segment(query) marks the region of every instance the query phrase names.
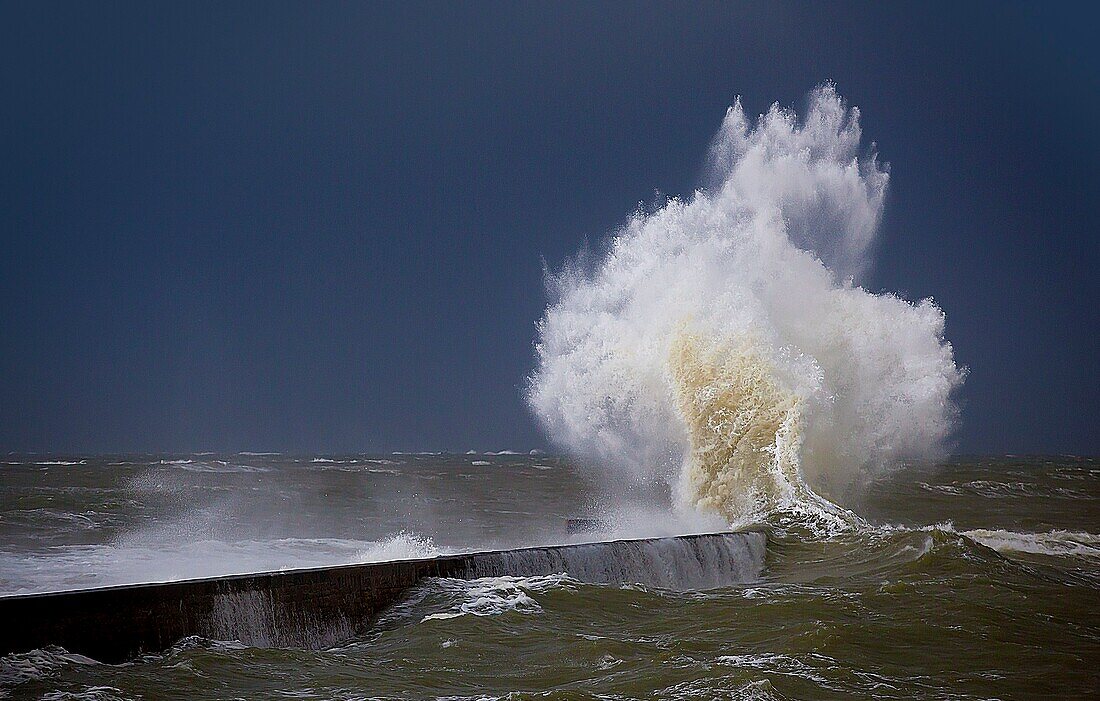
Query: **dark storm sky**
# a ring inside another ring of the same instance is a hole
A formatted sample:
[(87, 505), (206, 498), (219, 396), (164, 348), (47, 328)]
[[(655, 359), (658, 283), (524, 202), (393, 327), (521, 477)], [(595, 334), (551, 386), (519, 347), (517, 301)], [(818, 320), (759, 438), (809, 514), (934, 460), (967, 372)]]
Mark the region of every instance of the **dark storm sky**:
[(892, 166), (891, 189), (871, 288), (936, 299), (944, 309), (958, 360), (969, 367), (957, 444), (962, 451), (1097, 452), (1098, 216), (1100, 212), (1100, 55), (1088, 6), (924, 5), (905, 12), (900, 3), (713, 5), (360, 4), (26, 3), (0, 5), (0, 144), (0, 449), (20, 451), (522, 449), (547, 445), (521, 397), (533, 360), (534, 323), (545, 305), (541, 259), (555, 268), (587, 239), (597, 240), (655, 193), (689, 194), (698, 183), (707, 144), (736, 94), (754, 115), (774, 101), (800, 107), (809, 89), (828, 78), (863, 112), (864, 133)]

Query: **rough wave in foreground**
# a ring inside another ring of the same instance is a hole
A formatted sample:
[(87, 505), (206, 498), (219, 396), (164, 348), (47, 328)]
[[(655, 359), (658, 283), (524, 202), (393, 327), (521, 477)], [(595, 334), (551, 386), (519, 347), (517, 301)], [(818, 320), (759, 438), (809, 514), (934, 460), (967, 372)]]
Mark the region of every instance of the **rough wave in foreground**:
[(1044, 533), (1024, 533), (1002, 530), (974, 529), (960, 533), (986, 546), (1003, 553), (1021, 553), (1062, 557), (1075, 557), (1087, 559), (1100, 560), (1100, 536), (1092, 533), (1055, 530)]
[(572, 263), (549, 282), (554, 300), (538, 325), (538, 365), (529, 383), (529, 402), (557, 444), (573, 454), (608, 467), (610, 481), (625, 486), (662, 479), (672, 485), (676, 509), (717, 513), (731, 522), (752, 521), (779, 512), (808, 516), (815, 526), (838, 529), (852, 516), (817, 494), (836, 497), (861, 485), (865, 473), (883, 471), (903, 458), (934, 456), (951, 431), (956, 412), (950, 396), (964, 378), (944, 337), (944, 314), (929, 298), (913, 304), (893, 294), (874, 294), (857, 285), (868, 268), (889, 177), (872, 152), (861, 154), (859, 116), (827, 83), (812, 93), (804, 120), (776, 105), (751, 126), (738, 101), (728, 112), (710, 153), (714, 186), (683, 200), (673, 198), (651, 213), (637, 213), (613, 236), (599, 261)]

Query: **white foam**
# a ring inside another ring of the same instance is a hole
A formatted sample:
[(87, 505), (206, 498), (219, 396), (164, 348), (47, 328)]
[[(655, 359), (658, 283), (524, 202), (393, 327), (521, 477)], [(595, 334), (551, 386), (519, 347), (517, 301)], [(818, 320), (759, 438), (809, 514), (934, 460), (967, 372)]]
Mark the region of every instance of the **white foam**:
[(99, 587), (136, 583), (175, 581), (194, 578), (427, 557), (440, 554), (431, 539), (407, 532), (400, 532), (381, 541), (327, 538), (287, 538), (268, 540), (157, 540), (100, 545), (74, 545), (53, 547), (45, 552), (0, 552), (0, 595)]
[(999, 552), (1009, 553), (1013, 552), (1054, 556), (1077, 557), (1088, 559), (1100, 559), (1100, 535), (1084, 532), (1077, 532), (1062, 530), (1054, 530), (1043, 533), (1028, 533), (1000, 530), (975, 529), (959, 533)]
[(439, 555), (441, 551), (437, 548), (431, 538), (410, 532), (402, 531), (393, 536), (382, 541), (373, 543), (369, 546), (359, 550), (357, 558), (357, 562), (372, 562), (431, 557)]
[(59, 690), (50, 692), (41, 697), (41, 701), (130, 701), (132, 696), (115, 687), (90, 685), (76, 691)]
[(215, 460), (206, 462), (195, 462), (187, 461), (177, 464), (180, 468), (187, 471), (205, 473), (239, 473), (268, 472), (272, 469), (268, 467), (232, 463), (225, 461)]
[(17, 686), (26, 682), (38, 680), (54, 676), (70, 665), (93, 665), (98, 663), (91, 659), (77, 654), (70, 653), (58, 647), (51, 646), (22, 653), (11, 654), (0, 658), (0, 698), (3, 694), (3, 689)]
[[(716, 663), (743, 668), (750, 668), (783, 675), (806, 679), (825, 685), (829, 685), (829, 680), (820, 674), (816, 667), (809, 665), (797, 658), (789, 655), (773, 653), (724, 655), (714, 659)], [(829, 663), (836, 664), (831, 660), (822, 656), (816, 656)]]
[(572, 581), (563, 573), (543, 576), (522, 577), (512, 576), (486, 577), (473, 580), (444, 579), (439, 581), (439, 586), (456, 599), (448, 610), (425, 615), (423, 621), (448, 619), (466, 615), (483, 616), (493, 616), (511, 612), (530, 614), (542, 613), (542, 608), (531, 595), (557, 587), (570, 585)]
[(594, 261), (576, 260), (548, 281), (553, 300), (538, 325), (537, 368), (530, 380), (528, 401), (558, 446), (603, 468), (607, 481), (624, 494), (630, 486), (664, 480), (675, 487), (678, 507), (714, 511), (735, 522), (751, 521), (778, 509), (809, 516), (827, 529), (844, 528), (851, 516), (813, 493), (836, 496), (863, 483), (866, 476), (907, 458), (936, 456), (951, 431), (956, 413), (951, 396), (964, 377), (944, 336), (945, 315), (930, 298), (913, 303), (889, 293), (873, 294), (857, 285), (869, 266), (889, 176), (872, 151), (862, 149), (858, 110), (848, 108), (830, 84), (814, 91), (804, 120), (776, 105), (753, 126), (737, 102), (728, 112), (710, 153), (713, 186), (684, 200), (672, 198), (653, 212), (636, 214), (608, 241), (606, 253)]

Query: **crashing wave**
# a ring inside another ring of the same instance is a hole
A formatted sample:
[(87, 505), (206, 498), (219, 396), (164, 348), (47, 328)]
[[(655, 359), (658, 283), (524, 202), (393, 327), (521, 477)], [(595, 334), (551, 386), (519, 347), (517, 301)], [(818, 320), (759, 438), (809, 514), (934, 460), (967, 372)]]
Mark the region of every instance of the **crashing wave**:
[(528, 401), (556, 444), (574, 455), (604, 467), (613, 491), (626, 494), (635, 485), (662, 481), (671, 486), (674, 509), (713, 512), (736, 524), (776, 513), (805, 517), (830, 530), (844, 527), (856, 517), (830, 502), (901, 459), (936, 455), (950, 433), (957, 412), (950, 396), (964, 378), (944, 337), (944, 313), (929, 299), (912, 303), (890, 293), (875, 294), (857, 285), (869, 268), (889, 176), (872, 151), (862, 152), (858, 110), (847, 107), (830, 83), (813, 91), (805, 119), (775, 105), (752, 126), (738, 102), (729, 110), (711, 150), (712, 186), (684, 200), (673, 198), (654, 211), (637, 213), (613, 236), (595, 265), (571, 264), (549, 282), (554, 299), (538, 324), (537, 367), (529, 382)]

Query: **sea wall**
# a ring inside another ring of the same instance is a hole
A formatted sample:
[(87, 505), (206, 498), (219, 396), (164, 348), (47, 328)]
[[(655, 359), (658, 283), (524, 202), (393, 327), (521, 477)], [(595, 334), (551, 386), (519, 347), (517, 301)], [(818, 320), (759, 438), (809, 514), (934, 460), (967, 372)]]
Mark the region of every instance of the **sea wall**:
[(763, 532), (747, 531), (470, 553), (415, 560), (407, 560), (41, 594), (0, 597), (0, 655), (55, 645), (103, 662), (118, 663), (143, 653), (161, 651), (187, 636), (240, 641), (250, 646), (325, 648), (364, 633), (378, 613), (426, 577), (471, 578), (508, 575), (523, 576), (564, 572), (580, 580), (597, 583), (635, 582), (674, 589), (701, 589), (752, 581), (762, 574), (766, 541)]

